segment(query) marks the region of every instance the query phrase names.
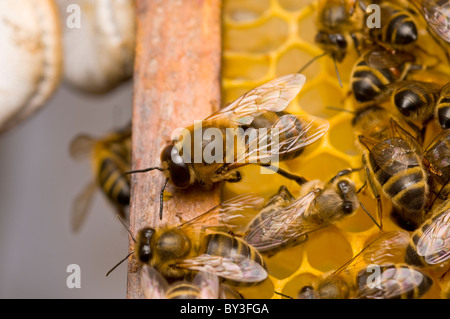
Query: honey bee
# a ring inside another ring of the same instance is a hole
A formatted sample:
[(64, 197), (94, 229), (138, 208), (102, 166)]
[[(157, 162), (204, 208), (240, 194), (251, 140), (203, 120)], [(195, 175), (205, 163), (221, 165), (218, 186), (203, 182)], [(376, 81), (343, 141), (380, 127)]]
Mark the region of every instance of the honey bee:
[(392, 101), (402, 115), (407, 119), (413, 121), (418, 121), (424, 124), (428, 123), (435, 115), (441, 125), (445, 130), (450, 123), (448, 123), (450, 116), (450, 82), (442, 88), (436, 84), (432, 83), (417, 81), (404, 81), (399, 86), (399, 88), (395, 89), (392, 95)]
[(99, 139), (84, 134), (76, 136), (72, 141), (70, 145), (70, 153), (73, 158), (78, 159), (90, 155), (92, 163), (92, 168), (95, 179), (88, 184), (76, 198), (73, 207), (71, 224), (74, 231), (79, 230), (85, 219), (94, 195), (96, 189), (100, 188), (109, 201), (116, 209), (120, 216), (124, 217), (130, 201), (130, 177), (124, 173), (131, 169), (131, 124), (124, 128)]
[[(326, 274), (316, 282), (311, 285), (304, 286), (299, 291), (298, 298), (303, 299), (346, 299), (350, 298), (363, 299), (408, 299), (419, 298), (425, 294), (433, 284), (433, 280), (419, 269), (398, 262), (409, 240), (409, 234), (403, 231), (385, 232), (365, 247), (362, 251), (336, 271)], [(379, 273), (375, 274), (377, 268)]]
[(407, 10), (388, 1), (385, 1), (380, 4), (381, 12), (381, 28), (371, 28), (368, 33), (377, 44), (391, 50), (404, 50), (406, 49), (417, 41), (419, 33), (415, 22), (411, 13)]
[[(141, 170), (134, 170), (129, 173), (146, 172), (156, 169), (164, 172), (166, 176), (166, 182), (162, 188), (161, 194), (168, 181), (178, 188), (185, 188), (195, 184), (209, 187), (221, 181), (238, 182), (241, 178), (238, 168), (252, 163), (272, 168), (271, 162), (287, 160), (300, 155), (304, 147), (316, 141), (326, 133), (330, 124), (325, 120), (304, 115), (292, 115), (283, 111), (294, 97), (299, 93), (305, 81), (305, 76), (297, 73), (281, 76), (258, 87), (248, 92), (227, 106), (209, 116), (201, 122), (201, 127), (194, 125), (182, 130), (183, 134), (174, 139), (163, 150), (161, 154), (161, 167), (152, 167)], [(223, 155), (220, 159), (207, 162), (204, 157), (196, 159), (195, 149), (200, 148), (200, 155), (204, 154), (206, 149), (211, 141), (203, 133), (208, 129), (220, 129), (221, 137), (215, 137), (214, 142), (224, 141), (216, 152), (223, 151)], [(301, 184), (305, 182), (304, 178), (289, 173), (277, 167), (276, 172)], [(229, 129), (237, 133), (238, 145), (229, 146), (226, 140)], [(194, 139), (201, 134), (201, 140)], [(192, 135), (194, 142), (190, 143)], [(160, 219), (162, 209), (161, 205), (160, 212)]]
[(429, 183), (435, 193), (442, 199), (446, 199), (450, 193), (450, 130), (445, 130), (436, 136), (424, 152), (425, 165), (430, 173), (430, 179)]
[(382, 212), (381, 201), (379, 190), (387, 196), (394, 206), (394, 210), (392, 216), (401, 227), (408, 230), (414, 230), (422, 223), (423, 219), (424, 209), (427, 203), (429, 191), (429, 187), (427, 181), (428, 175), (423, 163), (423, 155), (422, 150), (416, 139), (408, 132), (404, 129), (391, 117), (390, 122), (391, 127), (380, 135), (383, 138), (363, 135), (359, 135), (358, 139), (363, 151), (363, 166), (365, 167), (367, 180), (377, 200), (378, 215), (381, 221)]
[(169, 285), (165, 278), (158, 273), (156, 269), (148, 265), (144, 265), (140, 271), (140, 280), (142, 289), (146, 298), (149, 299), (229, 299), (242, 299), (242, 296), (235, 290), (231, 287), (225, 284), (220, 284), (217, 276), (207, 272), (198, 272), (195, 276), (192, 282), (185, 281), (179, 281)]
[(358, 108), (376, 104), (386, 99), (394, 88), (393, 84), (397, 83), (405, 79), (406, 75), (411, 71), (426, 68), (423, 66), (414, 64), (415, 57), (408, 53), (400, 51), (393, 52), (378, 48), (367, 52), (362, 57), (358, 59), (353, 68), (350, 80), (354, 97), (358, 104)]
[(363, 15), (361, 11), (356, 10), (356, 6), (357, 0), (350, 1), (348, 0), (321, 0), (318, 5), (318, 10), (317, 21), (318, 31), (315, 38), (315, 42), (328, 54), (332, 57), (334, 61), (341, 62), (345, 58), (350, 43), (352, 42), (358, 54), (362, 43), (359, 36), (363, 28)]
[(350, 174), (353, 170), (342, 170), (326, 184), (318, 180), (311, 181), (303, 185), (299, 199), (294, 199), (287, 189), (282, 187), (276, 195), (272, 197), (263, 209), (248, 225), (243, 239), (262, 253), (273, 254), (284, 248), (290, 247), (301, 244), (307, 240), (308, 234), (331, 224), (343, 218), (352, 214), (358, 209), (359, 205), (354, 183), (344, 175)]
[(405, 261), (409, 264), (421, 267), (436, 265), (441, 264), (450, 258), (450, 200), (447, 200), (436, 208), (436, 213), (422, 224), (421, 227), (412, 234), (410, 242), (406, 250), (406, 254)]
[[(242, 239), (229, 233), (235, 226), (230, 222), (240, 217), (238, 213), (245, 209), (256, 207), (262, 203), (262, 198), (247, 194), (235, 197), (222, 203), (191, 220), (174, 227), (166, 227), (159, 229), (147, 227), (139, 230), (136, 238), (132, 237), (135, 242), (135, 248), (134, 252), (136, 258), (141, 265), (148, 265), (154, 268), (165, 278), (176, 279), (184, 278), (190, 275), (195, 271), (201, 271), (211, 273), (223, 278), (235, 285), (250, 285), (257, 284), (266, 279), (267, 275), (265, 263), (258, 251)], [(121, 262), (109, 271), (107, 275), (118, 266)]]

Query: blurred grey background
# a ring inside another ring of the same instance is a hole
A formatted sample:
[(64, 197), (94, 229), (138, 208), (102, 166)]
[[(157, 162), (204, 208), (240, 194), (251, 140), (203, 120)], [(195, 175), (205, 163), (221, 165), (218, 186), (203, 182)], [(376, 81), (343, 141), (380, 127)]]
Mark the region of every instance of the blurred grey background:
[[(71, 232), (70, 223), (71, 206), (74, 198), (92, 177), (89, 160), (77, 162), (70, 158), (68, 149), (71, 138), (82, 132), (100, 136), (127, 123), (131, 116), (132, 94), (132, 83), (128, 82), (112, 92), (101, 96), (87, 95), (63, 85), (39, 113), (0, 137), (0, 298), (126, 298), (126, 262), (106, 278), (105, 273), (128, 252), (128, 239), (127, 232), (115, 217), (114, 210), (107, 202), (102, 193), (97, 192), (87, 220), (80, 232), (76, 234)], [(66, 281), (69, 274), (66, 270), (69, 264), (78, 264), (81, 269), (81, 288), (67, 288)]]

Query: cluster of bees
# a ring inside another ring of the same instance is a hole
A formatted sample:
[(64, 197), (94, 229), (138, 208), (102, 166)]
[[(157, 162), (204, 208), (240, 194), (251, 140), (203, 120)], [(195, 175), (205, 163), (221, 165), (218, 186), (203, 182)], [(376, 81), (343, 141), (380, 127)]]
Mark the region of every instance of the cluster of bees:
[[(362, 166), (339, 171), (330, 181), (309, 180), (263, 161), (262, 154), (283, 161), (300, 156), (306, 147), (320, 139), (328, 130), (329, 126), (326, 120), (307, 115), (290, 115), (285, 109), (301, 90), (306, 78), (298, 73), (281, 76), (257, 87), (203, 120), (201, 128), (264, 128), (277, 135), (261, 148), (253, 148), (260, 143), (238, 136), (244, 146), (233, 158), (222, 163), (187, 162), (182, 154), (184, 139), (175, 139), (161, 151), (161, 166), (131, 171), (130, 154), (130, 126), (98, 141), (84, 135), (76, 138), (71, 146), (71, 153), (77, 156), (91, 151), (96, 179), (77, 197), (73, 217), (74, 229), (79, 228), (86, 214), (95, 186), (99, 186), (124, 218), (130, 195), (130, 174), (157, 170), (165, 173), (166, 179), (161, 189), (160, 215), (163, 219), (163, 198), (165, 186), (169, 183), (179, 188), (208, 187), (221, 182), (239, 182), (242, 177), (238, 169), (251, 163), (271, 169), (300, 186), (300, 194), (294, 197), (284, 185), (266, 202), (257, 194), (242, 194), (221, 203), (191, 220), (160, 229), (147, 227), (140, 230), (136, 237), (129, 231), (135, 243), (134, 255), (141, 265), (141, 285), (146, 298), (243, 298), (234, 287), (262, 284), (270, 272), (264, 259), (285, 249), (305, 243), (309, 235), (351, 215), (362, 205), (358, 198), (361, 191), (370, 191), (377, 203), (375, 215), (363, 208), (380, 230), (380, 235), (340, 268), (307, 285), (298, 288), (298, 299), (369, 298), (420, 298), (437, 282), (426, 271), (433, 268), (438, 272), (442, 298), (450, 298), (450, 202), (448, 198), (450, 191), (450, 28), (440, 17), (447, 17), (450, 10), (448, 2), (427, 0), (410, 3), (399, 1), (375, 1), (381, 11), (381, 26), (369, 29), (366, 22), (369, 15), (367, 2), (346, 0), (321, 0), (318, 7), (316, 44), (338, 65), (352, 49), (360, 55), (353, 68), (350, 79), (354, 110), (341, 110), (353, 113), (353, 126), (357, 144), (362, 153)], [(428, 52), (417, 43), (423, 29), (441, 52)], [(403, 231), (384, 231), (383, 218), (391, 218)], [(358, 171), (365, 175), (365, 183), (358, 189), (350, 176)], [(383, 210), (382, 197), (391, 202), (392, 210), (387, 212)], [(253, 219), (243, 227), (239, 221), (248, 214), (253, 214)], [(374, 265), (378, 267), (376, 277), (371, 277)], [(194, 136), (195, 126), (186, 128)], [(201, 140), (203, 149), (209, 143)]]

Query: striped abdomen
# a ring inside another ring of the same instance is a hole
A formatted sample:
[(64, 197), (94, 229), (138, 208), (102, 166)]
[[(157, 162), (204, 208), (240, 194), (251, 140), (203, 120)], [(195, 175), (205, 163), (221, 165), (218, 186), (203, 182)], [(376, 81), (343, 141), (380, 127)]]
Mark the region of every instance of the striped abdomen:
[(437, 117), (440, 124), (442, 128), (446, 129), (450, 129), (450, 82), (442, 88), (440, 92), (440, 97), (437, 103)]
[[(355, 98), (358, 103), (375, 102), (379, 100), (387, 92), (389, 84), (395, 82), (403, 71), (399, 69), (385, 69), (379, 68), (379, 69), (369, 66), (364, 59), (360, 59), (354, 67), (351, 78), (352, 88)], [(398, 66), (403, 69), (402, 65)]]
[(414, 43), (418, 38), (418, 31), (415, 23), (407, 11), (399, 9), (394, 9), (389, 3), (385, 3), (382, 8), (381, 17), (381, 29), (370, 29), (378, 41), (394, 49), (401, 49), (410, 44)]
[(182, 282), (172, 287), (170, 287), (166, 293), (166, 298), (169, 299), (201, 299), (200, 289), (196, 286), (187, 282)]
[[(389, 168), (389, 172), (379, 166), (372, 153), (369, 153), (369, 165), (377, 181), (384, 192), (391, 200), (395, 206), (414, 212), (421, 211), (425, 206), (427, 198), (428, 189), (426, 181), (426, 175), (417, 157), (413, 151), (401, 148), (397, 145), (393, 145), (388, 149), (392, 154), (386, 154), (384, 161), (391, 161)], [(406, 161), (410, 164), (406, 165), (399, 163), (394, 160), (396, 153), (402, 154), (402, 161)], [(406, 158), (409, 157), (407, 161)]]
[(98, 172), (98, 182), (101, 188), (104, 193), (113, 204), (121, 206), (125, 206), (129, 205), (130, 199), (130, 184), (129, 177), (125, 174), (120, 165), (118, 165), (116, 157), (104, 157), (100, 162), (100, 166)]
[[(375, 272), (363, 270), (358, 274), (357, 281), (360, 298), (379, 299), (417, 299), (424, 295), (431, 287), (433, 283), (433, 280), (421, 271), (410, 266), (404, 265), (389, 265), (385, 266), (380, 266), (378, 276), (373, 277)], [(368, 283), (374, 283), (373, 289), (369, 287)]]
[[(249, 259), (261, 265), (266, 269), (265, 263), (262, 257), (256, 249), (251, 246), (241, 239), (224, 233), (213, 233), (205, 236), (204, 241), (205, 245), (205, 249), (204, 253), (211, 255), (227, 257), (235, 257), (237, 256), (242, 257), (245, 259)], [(251, 285), (258, 284), (258, 282), (248, 283), (236, 282), (232, 281), (233, 284), (247, 285)]]

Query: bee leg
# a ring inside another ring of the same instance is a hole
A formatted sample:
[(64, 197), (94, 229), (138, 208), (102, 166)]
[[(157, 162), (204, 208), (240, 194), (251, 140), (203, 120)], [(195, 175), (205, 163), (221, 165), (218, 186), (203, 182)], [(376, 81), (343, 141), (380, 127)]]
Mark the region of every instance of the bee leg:
[(293, 180), (296, 182), (300, 185), (302, 185), (308, 182), (308, 180), (301, 176), (294, 174), (291, 173), (281, 168), (268, 164), (258, 164), (260, 165), (274, 171), (275, 172), (288, 179)]
[(359, 41), (355, 34), (353, 33), (350, 34), (350, 35), (352, 39), (353, 43), (353, 44), (358, 55), (359, 56), (361, 56), (361, 52), (359, 48), (360, 44), (359, 46)]
[(228, 182), (233, 183), (238, 182), (242, 180), (242, 177), (239, 171), (232, 171), (228, 173), (227, 173), (225, 177), (221, 180), (224, 180)]
[(369, 170), (370, 169), (366, 166), (365, 171), (366, 169), (366, 180), (377, 202), (377, 213), (379, 221), (379, 227), (381, 231), (383, 229), (382, 212), (382, 206), (380, 193), (378, 191), (371, 177)]
[(166, 187), (169, 180), (167, 177), (161, 189), (160, 194), (160, 210), (159, 215), (161, 221), (162, 219), (163, 211), (164, 195), (164, 191)]
[(330, 183), (334, 182), (337, 178), (357, 172), (363, 169), (363, 167), (359, 167), (361, 168), (352, 169), (344, 169), (340, 171), (333, 177), (331, 179), (329, 182)]

